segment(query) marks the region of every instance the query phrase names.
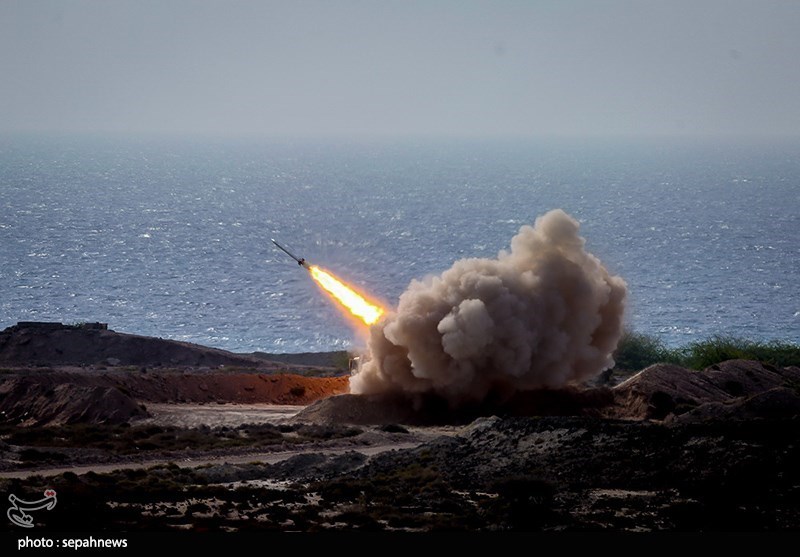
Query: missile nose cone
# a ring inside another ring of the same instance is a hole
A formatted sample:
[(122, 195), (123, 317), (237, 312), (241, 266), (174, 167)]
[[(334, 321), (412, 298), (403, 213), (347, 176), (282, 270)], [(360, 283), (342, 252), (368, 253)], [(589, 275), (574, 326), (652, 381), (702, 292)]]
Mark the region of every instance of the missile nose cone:
[(282, 251), (297, 262), (300, 265), (308, 268), (304, 258), (298, 258), (284, 247), (282, 246), (273, 239), (270, 240)]

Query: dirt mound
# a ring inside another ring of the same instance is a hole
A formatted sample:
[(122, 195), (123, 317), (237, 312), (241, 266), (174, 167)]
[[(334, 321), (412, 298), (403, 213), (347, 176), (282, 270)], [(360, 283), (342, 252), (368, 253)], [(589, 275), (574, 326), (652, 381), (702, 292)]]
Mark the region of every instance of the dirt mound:
[(452, 408), (442, 399), (429, 395), (344, 395), (321, 400), (298, 414), (298, 420), (326, 423), (381, 424), (398, 423), (414, 425), (461, 424), (482, 416), (587, 416), (639, 420), (672, 420), (683, 415), (682, 421), (717, 419), (788, 418), (797, 414), (800, 401), (796, 386), (800, 384), (800, 369), (794, 367), (780, 368), (753, 361), (731, 360), (699, 372), (668, 364), (658, 364), (648, 368), (613, 388), (583, 388), (541, 389), (516, 393), (512, 397)]
[(213, 371), (190, 371), (182, 372), (171, 370), (142, 372), (117, 370), (97, 371), (62, 371), (22, 370), (15, 374), (8, 375), (6, 381), (20, 379), (52, 389), (61, 384), (68, 384), (88, 388), (114, 388), (138, 401), (166, 403), (235, 403), (246, 404), (261, 403), (303, 405), (331, 395), (348, 392), (348, 377), (309, 377), (292, 374), (248, 373)]
[[(779, 387), (790, 387), (800, 382), (800, 369), (793, 367), (777, 368), (768, 364), (746, 360), (731, 360), (710, 367), (700, 372), (694, 371), (668, 364), (658, 364), (649, 367), (613, 388), (615, 407), (608, 413), (614, 417), (633, 419), (664, 419), (671, 416), (684, 414), (704, 404), (723, 404), (740, 401)], [(745, 409), (740, 403), (736, 408)]]
[(187, 372), (183, 373), (147, 374), (109, 375), (109, 379), (119, 381), (136, 399), (158, 402), (202, 402), (290, 404), (297, 405), (309, 404), (322, 398), (346, 392), (348, 388), (348, 377), (308, 377), (292, 374), (228, 373), (215, 373)]
[(135, 400), (113, 387), (94, 387), (71, 384), (48, 385), (25, 379), (13, 379), (0, 384), (0, 421), (25, 426), (58, 425), (80, 423), (123, 423), (134, 419), (147, 417), (148, 414)]
[(705, 421), (726, 420), (730, 421), (760, 419), (775, 420), (791, 418), (800, 415), (800, 397), (796, 390), (779, 387), (748, 397), (740, 397), (724, 402), (713, 402), (702, 404), (696, 408), (673, 418), (678, 423), (684, 423)]
[(487, 400), (479, 404), (463, 405), (456, 408), (451, 407), (445, 399), (429, 394), (424, 395), (406, 396), (400, 394), (362, 395), (347, 394), (323, 399), (303, 410), (294, 418), (298, 421), (321, 423), (346, 423), (362, 425), (380, 425), (393, 424), (428, 425), (466, 424), (481, 416), (501, 415), (510, 416), (598, 416), (603, 408), (613, 403), (611, 391), (607, 389), (581, 389), (568, 387), (563, 389), (542, 389), (517, 393), (508, 399)]
[(411, 399), (396, 395), (364, 395), (343, 394), (320, 400), (303, 410), (295, 417), (295, 421), (318, 423), (344, 423), (361, 425), (398, 423), (419, 424), (421, 419), (419, 410)]
[(216, 367), (220, 365), (270, 369), (285, 368), (285, 366), (258, 357), (238, 354), (188, 343), (116, 332), (108, 329), (102, 324), (64, 325), (57, 323), (29, 323), (23, 322), (0, 331), (0, 363), (8, 365), (20, 364), (27, 365), (86, 365), (93, 364), (149, 366), (199, 366)]
[(350, 473), (364, 465), (368, 459), (367, 455), (354, 451), (348, 451), (341, 454), (327, 455), (321, 453), (299, 454), (279, 463), (272, 465), (270, 469), (270, 476), (280, 480), (315, 479), (338, 476)]

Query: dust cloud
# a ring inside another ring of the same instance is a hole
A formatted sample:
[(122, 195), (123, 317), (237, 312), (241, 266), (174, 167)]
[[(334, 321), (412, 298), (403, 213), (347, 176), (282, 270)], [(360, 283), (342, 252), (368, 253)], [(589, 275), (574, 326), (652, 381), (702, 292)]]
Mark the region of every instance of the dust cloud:
[(413, 281), (401, 296), (396, 310), (371, 327), (367, 351), (360, 371), (349, 380), (352, 394), (398, 393), (439, 395), (455, 406), (540, 387), (558, 387), (592, 377), (613, 365), (612, 355), (622, 334), (627, 287), (622, 277), (610, 275), (599, 259), (586, 251), (577, 221), (559, 208), (536, 219), (534, 226), (524, 225), (512, 239), (510, 251), (501, 251), (496, 259), (463, 258), (439, 276)]

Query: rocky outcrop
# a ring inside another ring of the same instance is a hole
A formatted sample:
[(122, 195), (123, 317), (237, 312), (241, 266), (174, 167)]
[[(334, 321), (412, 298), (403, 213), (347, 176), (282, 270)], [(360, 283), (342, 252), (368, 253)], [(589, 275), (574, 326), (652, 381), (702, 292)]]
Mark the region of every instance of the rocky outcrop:
[(777, 420), (789, 417), (800, 416), (800, 396), (796, 390), (783, 387), (778, 387), (747, 397), (739, 397), (723, 402), (711, 402), (702, 404), (685, 413), (672, 416), (670, 420), (679, 423), (687, 423), (705, 421), (728, 421), (762, 419), (771, 420)]
[[(245, 372), (201, 371), (176, 371), (158, 370), (145, 372), (116, 370), (94, 371), (61, 371), (23, 370), (16, 373), (0, 376), (0, 393), (8, 383), (23, 380), (28, 384), (40, 385), (43, 390), (51, 390), (64, 383), (83, 388), (115, 389), (139, 401), (162, 403), (230, 403), (251, 404), (258, 403), (304, 405), (328, 396), (348, 391), (347, 377), (307, 377), (294, 374)], [(4, 398), (13, 397), (12, 392)]]
[[(797, 394), (797, 389), (800, 385), (800, 368), (792, 367), (780, 368), (759, 362), (746, 360), (731, 360), (710, 367), (700, 372), (666, 364), (658, 364), (647, 368), (612, 389), (616, 403), (606, 412), (607, 416), (628, 419), (672, 419), (677, 416), (687, 415), (682, 419), (711, 419), (715, 416), (730, 418), (758, 417), (759, 413), (766, 415), (771, 412), (766, 409), (769, 400), (777, 402), (780, 397), (780, 411), (797, 413), (788, 397), (790, 393)], [(754, 403), (750, 400), (774, 389), (782, 389), (786, 392), (759, 399)], [(705, 411), (698, 409), (706, 405)]]
[(184, 342), (120, 333), (99, 326), (65, 325), (58, 323), (40, 323), (22, 322), (0, 332), (0, 365), (86, 365), (97, 364), (117, 366), (198, 366), (217, 367), (222, 365), (252, 368), (285, 368), (286, 366), (267, 361), (262, 357), (238, 354)]
[(13, 379), (0, 384), (0, 422), (24, 426), (53, 426), (66, 424), (83, 423), (97, 424), (104, 423), (123, 423), (148, 416), (146, 410), (133, 399), (114, 387), (84, 386), (69, 384), (46, 385), (27, 379)]
[[(600, 420), (581, 417), (504, 418), (482, 418), (455, 436), (437, 438), (416, 448), (377, 455), (352, 475), (363, 479), (361, 485), (343, 484), (358, 494), (374, 485), (397, 486), (388, 501), (400, 501), (417, 516), (445, 508), (440, 502), (451, 494), (485, 492), (500, 495), (487, 501), (483, 515), (493, 523), (492, 529), (545, 530), (555, 531), (652, 530), (752, 532), (762, 530), (797, 530), (800, 513), (797, 503), (799, 419), (728, 421), (684, 424), (643, 421)], [(471, 503), (450, 499), (447, 511), (467, 514), (479, 504), (474, 496)], [(469, 523), (467, 516), (460, 516), (459, 524)], [(427, 480), (427, 492), (418, 486)], [(401, 483), (414, 472), (413, 480)]]

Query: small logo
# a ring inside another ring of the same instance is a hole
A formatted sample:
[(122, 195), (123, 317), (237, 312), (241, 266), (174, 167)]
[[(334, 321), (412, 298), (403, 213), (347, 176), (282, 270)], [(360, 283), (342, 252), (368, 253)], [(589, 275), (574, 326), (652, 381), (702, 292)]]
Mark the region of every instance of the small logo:
[(12, 506), (7, 510), (7, 516), (12, 523), (25, 528), (31, 528), (34, 526), (33, 521), (33, 516), (25, 512), (28, 511), (35, 511), (43, 509), (51, 510), (55, 507), (57, 502), (55, 490), (51, 489), (44, 490), (44, 498), (34, 501), (27, 501), (20, 499), (14, 494), (9, 495), (9, 500)]

